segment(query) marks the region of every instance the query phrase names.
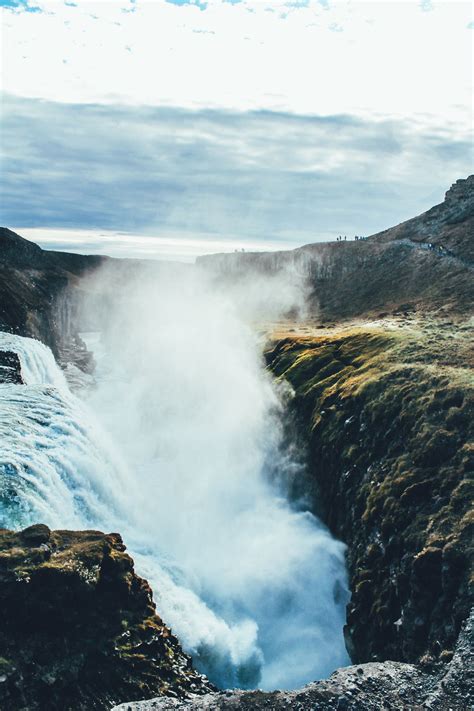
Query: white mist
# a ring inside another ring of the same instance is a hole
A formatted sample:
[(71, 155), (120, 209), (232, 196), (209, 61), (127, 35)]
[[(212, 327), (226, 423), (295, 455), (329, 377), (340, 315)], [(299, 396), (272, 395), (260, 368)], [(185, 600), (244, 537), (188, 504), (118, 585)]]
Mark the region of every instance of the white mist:
[(323, 676), (348, 662), (342, 635), (347, 597), (343, 548), (311, 514), (294, 509), (273, 480), (283, 482), (296, 466), (281, 448), (281, 401), (261, 359), (261, 347), (250, 324), (253, 318), (275, 318), (287, 308), (302, 306), (302, 293), (291, 287), (291, 275), (257, 281), (242, 288), (218, 286), (196, 270), (164, 270), (159, 279), (142, 274), (119, 284), (103, 271), (93, 286), (114, 295), (97, 351), (97, 386), (83, 402), (72, 394), (49, 349), (34, 340), (0, 333), (0, 345), (19, 354), (26, 385), (0, 385), (0, 526), (19, 528), (40, 521), (54, 528), (92, 528), (121, 533), (139, 572), (151, 582), (158, 611), (193, 657), (196, 666), (221, 687), (293, 688)]
[(115, 300), (102, 341), (96, 389), (89, 403), (116, 445), (119, 458), (128, 474), (124, 492), (127, 502), (126, 520), (117, 524), (136, 559), (138, 570), (153, 583), (158, 610), (202, 670), (220, 687), (294, 688), (348, 663), (342, 633), (347, 598), (343, 548), (310, 513), (294, 510), (269, 479), (270, 468), (283, 480), (288, 462), (279, 452), (281, 404), (277, 392), (263, 366), (259, 344), (250, 323), (254, 316), (275, 318), (286, 309), (303, 306), (303, 295), (287, 273), (239, 287), (213, 284), (206, 275), (191, 269), (131, 280), (125, 291), (114, 290)]

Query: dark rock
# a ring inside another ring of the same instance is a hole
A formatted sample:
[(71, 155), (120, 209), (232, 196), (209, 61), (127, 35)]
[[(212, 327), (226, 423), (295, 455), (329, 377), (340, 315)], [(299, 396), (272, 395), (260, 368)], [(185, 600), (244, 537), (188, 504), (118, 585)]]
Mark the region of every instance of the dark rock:
[[(272, 344), (266, 355), (270, 370), (278, 377), (287, 378), (296, 394), (289, 405), (290, 420), (297, 425), (300, 442), (309, 442), (306, 469), (301, 468), (301, 480), (294, 491), (313, 495), (313, 510), (322, 516), (336, 536), (348, 544), (347, 557), (352, 595), (348, 610), (345, 634), (349, 651), (354, 662), (394, 660), (411, 663), (429, 660), (436, 664), (442, 652), (452, 652), (459, 630), (474, 600), (468, 577), (474, 560), (472, 525), (469, 514), (473, 497), (471, 458), (467, 454), (474, 449), (474, 391), (468, 370), (472, 365), (470, 346), (459, 337), (454, 350), (440, 334), (432, 344), (418, 332), (386, 332), (373, 328), (369, 330), (348, 329), (318, 337), (292, 337)], [(453, 406), (460, 412), (450, 433), (445, 421), (452, 418)], [(321, 415), (335, 405), (337, 409), (331, 417)], [(445, 357), (450, 361), (450, 369), (444, 367)]]
[(36, 524), (25, 529), (19, 533), (19, 536), (26, 546), (40, 546), (41, 544), (45, 544), (49, 542), (51, 538), (51, 531), (45, 524)]
[(23, 382), (21, 371), (21, 363), (17, 354), (10, 351), (0, 351), (0, 383), (22, 384)]
[(0, 330), (38, 339), (50, 347), (57, 358), (63, 347), (73, 347), (79, 326), (78, 319), (78, 307), (82, 294), (79, 284), (79, 278), (92, 272), (105, 262), (108, 258), (51, 252), (43, 250), (37, 245), (24, 239), (4, 226), (0, 231)]
[(35, 525), (17, 533), (0, 529), (0, 709), (76, 711), (106, 709), (123, 700), (169, 693), (181, 699), (190, 693), (203, 693), (212, 689), (211, 685), (192, 668), (191, 660), (182, 650), (178, 641), (157, 615), (149, 585), (134, 573), (133, 564), (118, 534), (105, 534), (94, 531), (52, 531), (45, 525)]
[(192, 699), (184, 700), (161, 698), (133, 703), (124, 703), (111, 711), (241, 711), (281, 711), (289, 709), (293, 711), (337, 711), (341, 709), (352, 711), (412, 711), (426, 709), (437, 711), (467, 711), (474, 702), (474, 615), (472, 615), (459, 637), (454, 655), (449, 663), (444, 664), (432, 674), (414, 665), (388, 661), (381, 663), (370, 663), (338, 670), (329, 679), (312, 683), (298, 691), (252, 692), (239, 691), (209, 694)]
[(0, 261), (15, 265), (22, 267), (29, 266), (37, 266), (42, 261), (43, 255), (43, 250), (36, 244), (23, 238), (8, 228), (2, 227), (0, 230)]

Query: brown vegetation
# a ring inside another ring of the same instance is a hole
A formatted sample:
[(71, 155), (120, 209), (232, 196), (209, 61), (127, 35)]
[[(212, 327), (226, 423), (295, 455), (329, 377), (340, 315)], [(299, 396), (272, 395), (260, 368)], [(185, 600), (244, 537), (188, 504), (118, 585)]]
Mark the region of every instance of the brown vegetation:
[[(463, 621), (467, 618), (472, 597), (468, 585), (473, 553), (472, 516), (474, 456), (474, 392), (466, 335), (456, 349), (444, 332), (387, 331), (376, 329), (333, 332), (323, 337), (287, 338), (273, 344), (266, 354), (269, 367), (276, 376), (288, 380), (296, 393), (290, 407), (303, 439), (309, 442), (309, 476), (301, 488), (311, 493), (314, 509), (319, 510), (334, 533), (348, 543), (348, 561), (352, 594), (347, 623), (348, 641), (354, 662), (393, 659), (408, 662), (446, 660), (450, 656)], [(450, 349), (459, 355), (450, 359)]]
[(156, 614), (149, 584), (134, 573), (133, 564), (118, 534), (105, 534), (94, 531), (50, 531), (45, 525), (36, 525), (17, 533), (0, 529), (0, 709), (46, 709), (65, 711), (105, 709), (120, 701), (164, 694), (181, 697), (192, 691), (201, 693), (213, 687), (192, 669), (190, 658), (183, 652), (177, 640)]

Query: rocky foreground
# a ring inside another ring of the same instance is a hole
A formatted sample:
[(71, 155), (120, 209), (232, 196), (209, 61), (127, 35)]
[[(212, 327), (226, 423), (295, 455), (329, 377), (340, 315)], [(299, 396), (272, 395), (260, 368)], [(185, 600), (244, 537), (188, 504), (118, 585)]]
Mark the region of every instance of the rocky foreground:
[(183, 697), (193, 692), (203, 693), (214, 688), (193, 667), (177, 640), (156, 613), (149, 584), (135, 574), (132, 559), (127, 555), (120, 536), (92, 531), (52, 531), (44, 525), (35, 525), (17, 533), (0, 529), (0, 709), (14, 711), (54, 710), (68, 711), (108, 709), (121, 700), (161, 695)]
[(425, 672), (417, 666), (395, 662), (371, 663), (338, 670), (329, 679), (310, 684), (300, 690), (291, 692), (278, 691), (268, 693), (258, 692), (230, 691), (210, 694), (185, 700), (162, 699), (122, 704), (112, 711), (236, 711), (240, 709), (250, 711), (368, 711), (429, 711), (470, 711), (474, 702), (474, 617), (470, 617), (461, 635), (452, 661), (434, 674)]

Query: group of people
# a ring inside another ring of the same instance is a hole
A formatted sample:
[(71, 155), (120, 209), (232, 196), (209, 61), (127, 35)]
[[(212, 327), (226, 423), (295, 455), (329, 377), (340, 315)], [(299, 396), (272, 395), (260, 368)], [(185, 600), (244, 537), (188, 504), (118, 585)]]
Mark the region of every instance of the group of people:
[[(355, 235), (354, 238), (355, 241), (360, 241), (360, 240), (364, 241), (368, 238), (366, 237)], [(336, 239), (336, 241), (345, 241), (347, 240), (347, 236), (342, 237), (342, 235), (339, 235)]]

